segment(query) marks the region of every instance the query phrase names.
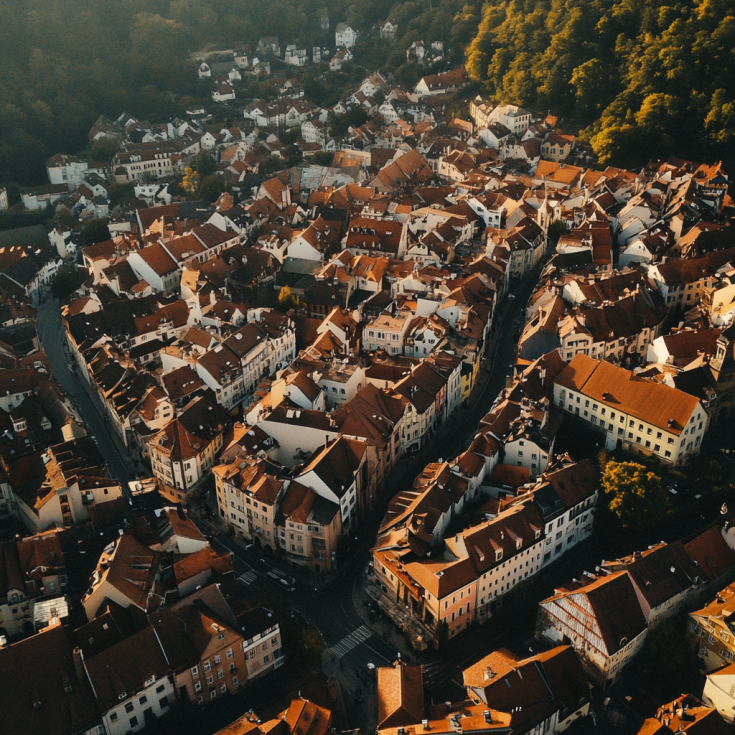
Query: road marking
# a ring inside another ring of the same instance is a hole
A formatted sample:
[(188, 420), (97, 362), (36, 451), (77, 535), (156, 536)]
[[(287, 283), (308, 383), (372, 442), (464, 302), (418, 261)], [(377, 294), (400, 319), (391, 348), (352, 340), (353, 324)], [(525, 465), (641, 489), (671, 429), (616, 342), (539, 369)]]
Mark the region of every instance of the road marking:
[(372, 632), (367, 626), (363, 625), (355, 630), (329, 649), (331, 653), (339, 657), (343, 656), (360, 644), (372, 636)]
[(257, 579), (257, 575), (252, 570), (244, 573), (237, 578), (245, 585), (249, 585)]

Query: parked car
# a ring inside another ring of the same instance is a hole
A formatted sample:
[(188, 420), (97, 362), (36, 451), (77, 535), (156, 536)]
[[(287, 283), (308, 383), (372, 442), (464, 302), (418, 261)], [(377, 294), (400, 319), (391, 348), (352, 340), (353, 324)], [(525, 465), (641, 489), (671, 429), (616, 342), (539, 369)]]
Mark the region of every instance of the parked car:
[(269, 577), (285, 588), (287, 591), (291, 592), (295, 591), (296, 579), (287, 574), (277, 569), (271, 569), (265, 575)]

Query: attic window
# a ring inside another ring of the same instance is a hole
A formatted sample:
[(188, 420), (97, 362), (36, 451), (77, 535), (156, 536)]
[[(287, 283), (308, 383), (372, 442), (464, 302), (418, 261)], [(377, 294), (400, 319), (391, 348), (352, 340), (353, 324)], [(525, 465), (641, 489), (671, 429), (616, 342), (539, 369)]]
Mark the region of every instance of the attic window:
[(516, 541), (516, 549), (519, 550), (521, 549), (522, 545), (522, 540), (521, 538), (517, 538)]
[(503, 553), (502, 549), (497, 549), (496, 552), (496, 562), (500, 561), (502, 558)]

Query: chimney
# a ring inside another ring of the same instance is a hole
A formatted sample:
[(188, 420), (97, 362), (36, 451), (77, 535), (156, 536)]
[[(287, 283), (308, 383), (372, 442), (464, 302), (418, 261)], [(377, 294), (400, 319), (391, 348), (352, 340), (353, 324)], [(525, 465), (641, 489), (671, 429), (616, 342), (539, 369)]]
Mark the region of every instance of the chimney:
[(84, 682), (86, 676), (83, 662), (84, 658), (82, 650), (80, 647), (76, 647), (73, 651), (73, 660), (76, 674), (78, 679), (80, 683)]

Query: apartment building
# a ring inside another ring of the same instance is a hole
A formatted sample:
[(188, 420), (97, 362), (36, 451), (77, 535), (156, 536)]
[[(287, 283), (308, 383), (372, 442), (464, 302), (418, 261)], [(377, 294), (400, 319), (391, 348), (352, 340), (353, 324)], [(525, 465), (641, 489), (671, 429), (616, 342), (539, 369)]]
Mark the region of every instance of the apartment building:
[(640, 377), (630, 371), (578, 354), (554, 380), (554, 402), (557, 407), (578, 417), (605, 435), (605, 446), (609, 451), (621, 445), (673, 464), (682, 464), (699, 451), (709, 422), (708, 414), (697, 398), (674, 388)]

